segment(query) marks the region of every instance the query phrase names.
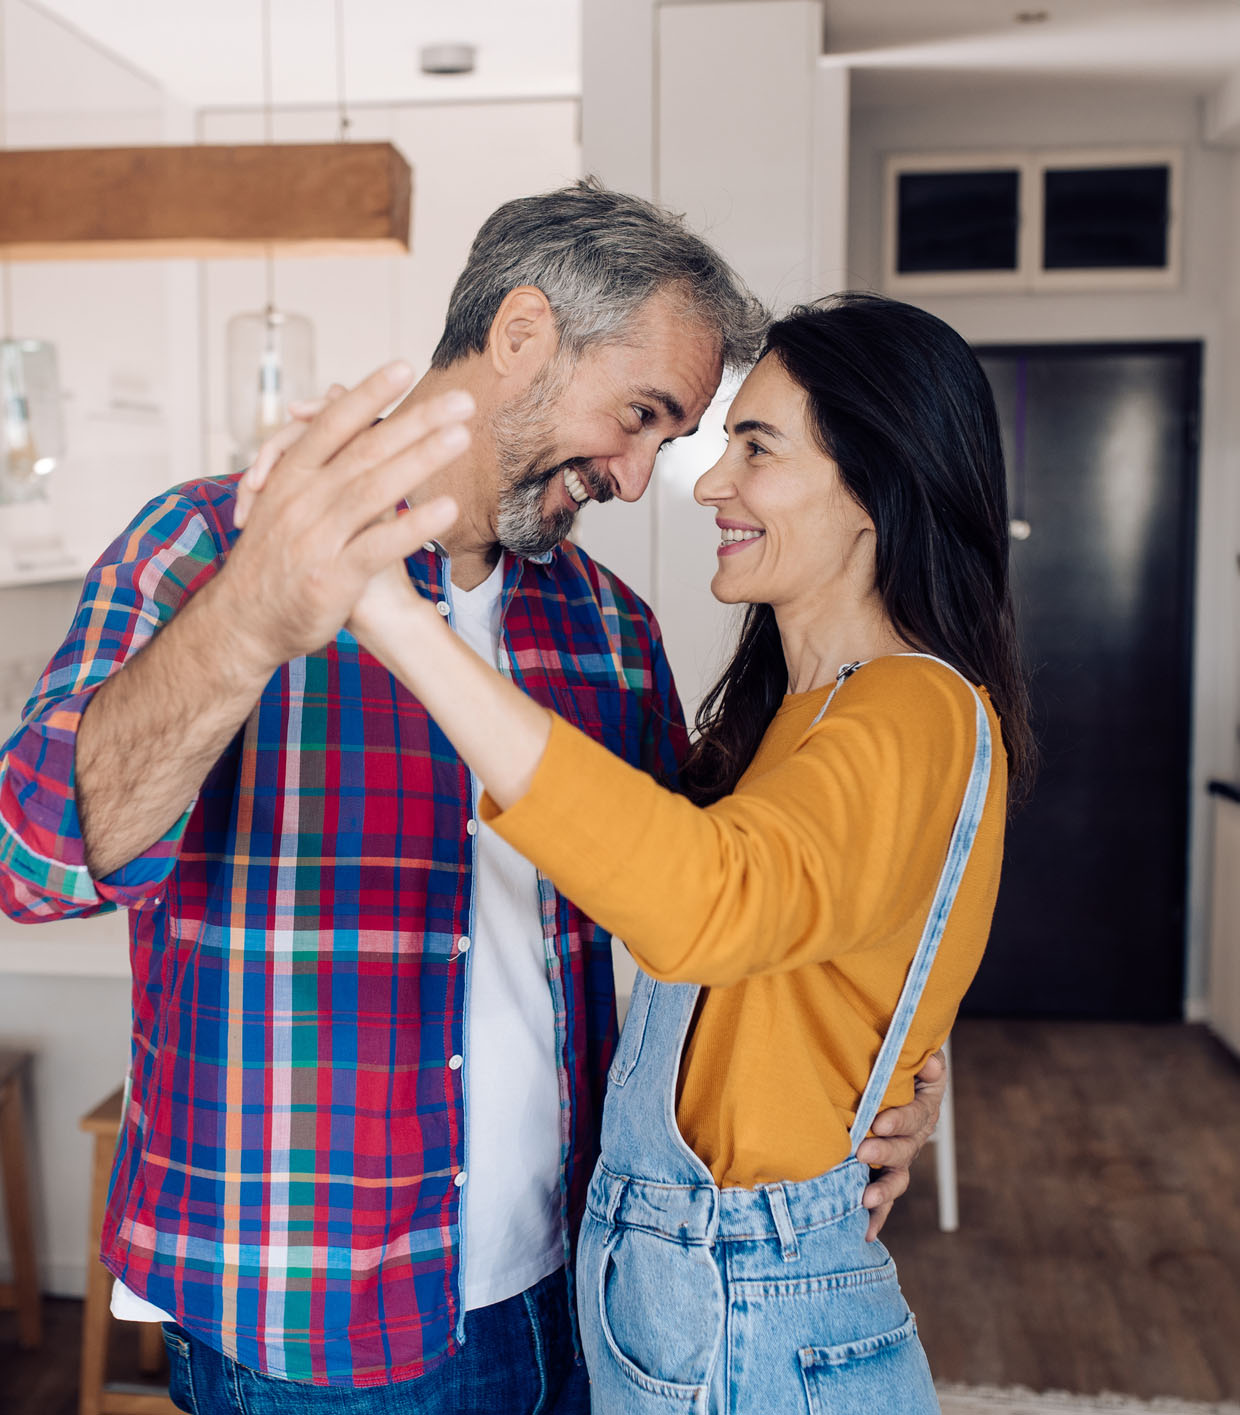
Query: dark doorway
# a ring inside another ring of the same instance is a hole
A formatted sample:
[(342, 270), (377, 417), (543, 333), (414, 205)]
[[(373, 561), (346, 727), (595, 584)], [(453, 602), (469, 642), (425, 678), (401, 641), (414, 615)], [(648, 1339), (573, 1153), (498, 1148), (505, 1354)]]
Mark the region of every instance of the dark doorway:
[(1022, 641), (1033, 675), (1032, 696), (1043, 760), (1033, 798), (1010, 825), (1002, 883), (989, 950), (963, 1009), (968, 1013), (1144, 1020), (1181, 1017), (1185, 939), (1192, 639), (1200, 344), (1174, 344), (985, 348), (978, 351), (996, 394), (1004, 437), (1013, 528), (1012, 563)]

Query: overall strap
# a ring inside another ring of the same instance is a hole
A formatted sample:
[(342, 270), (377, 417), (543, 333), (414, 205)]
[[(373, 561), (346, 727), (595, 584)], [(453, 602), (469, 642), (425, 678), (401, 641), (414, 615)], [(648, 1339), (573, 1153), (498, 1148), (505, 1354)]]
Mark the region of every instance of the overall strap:
[[(986, 803), (993, 751), (990, 726), (981, 696), (968, 680), (958, 674), (969, 686), (976, 704), (976, 735), (972, 767), (943, 867), (930, 908), (926, 923), (886, 1035), (863, 1094), (850, 1135), (850, 1158), (868, 1133), (887, 1090), (922, 995), (966, 867)], [(855, 663), (842, 668), (832, 698), (845, 678), (861, 665)], [(902, 656), (933, 658), (931, 654)]]

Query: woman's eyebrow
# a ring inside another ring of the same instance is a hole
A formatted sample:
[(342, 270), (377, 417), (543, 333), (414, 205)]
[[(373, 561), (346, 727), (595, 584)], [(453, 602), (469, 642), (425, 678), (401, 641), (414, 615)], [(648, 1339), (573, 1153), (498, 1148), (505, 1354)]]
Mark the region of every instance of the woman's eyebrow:
[(781, 431), (769, 423), (756, 419), (746, 419), (734, 425), (732, 429), (733, 436), (753, 432), (757, 432), (767, 436), (781, 439), (785, 436)]

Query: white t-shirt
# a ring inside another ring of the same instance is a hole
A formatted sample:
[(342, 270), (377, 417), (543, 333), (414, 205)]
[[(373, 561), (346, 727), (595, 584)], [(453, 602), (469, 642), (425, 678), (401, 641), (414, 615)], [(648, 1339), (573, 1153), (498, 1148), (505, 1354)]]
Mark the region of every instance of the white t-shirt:
[[(466, 1046), (463, 1071), (467, 1088), (467, 1180), (464, 1190), (464, 1301), (467, 1309), (489, 1305), (523, 1291), (564, 1264), (560, 1222), (560, 1107), (553, 1004), (547, 972), (535, 867), (484, 825), (475, 837), (477, 860), (474, 884), (473, 946), (469, 954)], [(455, 627), (463, 639), (488, 662), (498, 667), (503, 557), (486, 581), (471, 591), (451, 590)]]
[[(468, 980), (465, 1051), (459, 1073), (466, 1088), (467, 1145), (463, 1213), (463, 1294), (466, 1310), (489, 1305), (523, 1292), (564, 1264), (560, 1223), (560, 1107), (553, 1004), (547, 973), (535, 867), (483, 824), (475, 838), (473, 944), (467, 956)], [(503, 556), (485, 582), (469, 592), (452, 586), (453, 617), (460, 636), (489, 663), (498, 667)], [(174, 1321), (116, 1281), (111, 1304), (114, 1315), (128, 1321)]]

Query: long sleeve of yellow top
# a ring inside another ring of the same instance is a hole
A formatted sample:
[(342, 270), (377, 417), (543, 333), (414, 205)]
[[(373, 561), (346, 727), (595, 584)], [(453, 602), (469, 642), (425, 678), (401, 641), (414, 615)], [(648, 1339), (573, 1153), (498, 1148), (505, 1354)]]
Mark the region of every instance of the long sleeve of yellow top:
[[(734, 794), (704, 809), (670, 792), (558, 719), (529, 791), (505, 813), (484, 799), (482, 817), (599, 922), (623, 939), (643, 969), (659, 980), (697, 982), (706, 989), (682, 1065), (677, 1113), (683, 1135), (723, 1185), (809, 1178), (847, 1157), (849, 1127), (920, 937), (973, 761), (976, 701), (963, 681), (941, 664), (895, 655), (866, 664), (843, 684), (820, 723), (811, 726), (830, 689), (787, 697)], [(889, 1105), (910, 1099), (914, 1073), (947, 1034), (985, 946), (997, 891), (1005, 815), (1006, 775), (998, 722), (986, 703), (996, 753), (983, 820), (927, 987), (886, 1099)]]

